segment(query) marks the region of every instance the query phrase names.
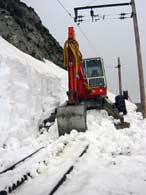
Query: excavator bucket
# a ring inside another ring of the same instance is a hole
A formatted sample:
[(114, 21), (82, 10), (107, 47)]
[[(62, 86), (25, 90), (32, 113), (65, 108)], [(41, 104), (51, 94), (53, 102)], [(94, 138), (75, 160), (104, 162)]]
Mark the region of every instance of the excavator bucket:
[(85, 132), (87, 128), (86, 119), (86, 109), (84, 104), (80, 104), (82, 105), (70, 105), (60, 106), (57, 110), (57, 118), (58, 128), (59, 136), (62, 135), (64, 135), (66, 133), (70, 133), (73, 128), (79, 132)]

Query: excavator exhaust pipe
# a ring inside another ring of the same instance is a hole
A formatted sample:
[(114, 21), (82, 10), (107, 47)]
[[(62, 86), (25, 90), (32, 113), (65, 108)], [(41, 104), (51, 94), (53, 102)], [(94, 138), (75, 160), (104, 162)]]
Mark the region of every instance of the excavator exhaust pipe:
[(84, 104), (80, 104), (82, 105), (70, 105), (60, 106), (57, 110), (57, 118), (58, 128), (59, 136), (66, 134), (64, 133), (69, 133), (74, 129), (78, 131), (79, 132), (85, 132), (87, 130), (86, 117), (86, 108)]

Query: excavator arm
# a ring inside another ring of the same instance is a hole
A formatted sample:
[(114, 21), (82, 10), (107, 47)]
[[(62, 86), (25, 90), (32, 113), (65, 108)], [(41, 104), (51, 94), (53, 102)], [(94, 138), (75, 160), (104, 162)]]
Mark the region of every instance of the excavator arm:
[(67, 90), (68, 99), (67, 103), (64, 105), (59, 107), (57, 111), (57, 119), (59, 135), (62, 135), (66, 133), (70, 133), (71, 129), (76, 129), (81, 132), (83, 132), (87, 129), (86, 120), (86, 108), (84, 103), (80, 104), (79, 103), (79, 96), (80, 90), (78, 89), (85, 90), (87, 85), (88, 85), (87, 81), (83, 72), (82, 63), (83, 63), (82, 59), (82, 55), (79, 49), (79, 47), (78, 43), (75, 39), (75, 36), (73, 27), (69, 27), (68, 32), (68, 40), (65, 42), (64, 47), (64, 64), (66, 67), (68, 71), (68, 92)]

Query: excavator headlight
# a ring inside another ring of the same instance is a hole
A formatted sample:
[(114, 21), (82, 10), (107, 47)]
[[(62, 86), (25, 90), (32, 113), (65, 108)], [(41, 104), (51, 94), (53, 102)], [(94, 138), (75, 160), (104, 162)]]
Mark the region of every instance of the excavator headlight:
[(103, 89), (99, 89), (99, 92), (102, 93), (103, 91)]

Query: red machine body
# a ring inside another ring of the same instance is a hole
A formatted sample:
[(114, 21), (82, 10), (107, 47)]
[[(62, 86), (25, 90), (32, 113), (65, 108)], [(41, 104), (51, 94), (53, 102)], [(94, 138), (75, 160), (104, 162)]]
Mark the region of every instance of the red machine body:
[[(107, 92), (107, 88), (105, 74), (102, 58), (90, 58), (83, 60), (82, 61), (82, 56), (80, 52), (78, 43), (75, 39), (75, 35), (73, 27), (69, 27), (68, 32), (68, 39), (65, 44), (64, 49), (64, 55), (65, 63), (67, 67), (68, 71), (68, 84), (69, 89), (67, 93), (68, 95), (68, 100), (69, 104), (76, 104), (80, 101), (85, 100), (97, 98), (97, 96), (106, 96)], [(98, 69), (100, 70), (100, 74), (97, 74)], [(93, 72), (95, 75), (90, 74)]]

